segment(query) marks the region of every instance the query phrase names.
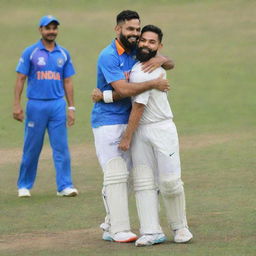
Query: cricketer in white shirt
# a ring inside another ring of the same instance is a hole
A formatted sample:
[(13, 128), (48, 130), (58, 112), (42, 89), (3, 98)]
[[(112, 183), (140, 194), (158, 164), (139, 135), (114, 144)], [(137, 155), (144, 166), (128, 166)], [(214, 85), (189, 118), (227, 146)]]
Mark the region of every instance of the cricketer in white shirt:
[[(160, 190), (164, 203), (169, 224), (173, 232), (185, 230), (186, 237), (180, 240), (174, 237), (174, 242), (182, 242), (192, 238), (192, 234), (188, 230), (185, 207), (185, 198), (181, 174), (179, 148), (179, 144), (176, 126), (172, 120), (173, 116), (168, 100), (167, 93), (152, 89), (138, 95), (133, 98), (133, 106), (128, 125), (120, 143), (119, 148), (123, 150), (130, 149), (132, 154), (134, 187), (136, 199), (137, 209), (140, 221), (140, 226), (141, 240), (143, 240), (147, 234), (164, 235), (159, 223), (158, 208), (158, 190)], [(159, 77), (162, 73), (165, 79), (167, 74), (164, 69), (160, 67), (149, 73), (142, 72), (140, 61), (134, 65), (130, 74), (130, 82), (141, 82), (153, 79)], [(142, 241), (141, 245), (136, 246), (149, 245)]]

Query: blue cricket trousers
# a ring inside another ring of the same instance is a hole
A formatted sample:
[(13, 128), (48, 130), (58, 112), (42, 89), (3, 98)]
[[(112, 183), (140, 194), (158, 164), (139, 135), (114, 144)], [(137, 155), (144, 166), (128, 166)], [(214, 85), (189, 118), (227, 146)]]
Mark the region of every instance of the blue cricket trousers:
[(56, 171), (56, 178), (57, 190), (60, 191), (68, 187), (73, 187), (71, 175), (70, 159), (70, 155), (68, 147), (66, 121), (66, 101), (62, 98), (55, 100), (28, 100), (26, 108), (26, 115), (25, 132), (23, 152), (22, 163), (21, 161), (19, 176), (17, 184), (18, 188), (24, 188), (31, 189), (35, 181), (38, 163), (39, 158), (43, 144), (46, 129), (47, 129), (53, 153), (53, 158)]

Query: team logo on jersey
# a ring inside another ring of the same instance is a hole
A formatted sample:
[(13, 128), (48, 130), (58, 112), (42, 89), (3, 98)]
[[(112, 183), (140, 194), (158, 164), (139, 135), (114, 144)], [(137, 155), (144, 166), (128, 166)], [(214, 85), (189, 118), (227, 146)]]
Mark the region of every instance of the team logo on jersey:
[(62, 67), (64, 64), (64, 59), (63, 58), (59, 58), (58, 57), (57, 62), (58, 67)]
[(42, 66), (46, 65), (46, 63), (44, 57), (38, 57), (38, 60), (37, 65)]

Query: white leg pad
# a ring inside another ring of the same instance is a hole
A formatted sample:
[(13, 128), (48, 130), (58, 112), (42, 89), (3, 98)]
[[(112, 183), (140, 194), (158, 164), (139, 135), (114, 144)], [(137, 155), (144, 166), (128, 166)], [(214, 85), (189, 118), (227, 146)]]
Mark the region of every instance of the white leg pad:
[(180, 229), (186, 227), (187, 229), (187, 223), (185, 205), (185, 196), (184, 192), (183, 183), (180, 178), (176, 178), (178, 179), (172, 179), (161, 181), (160, 182), (160, 189), (165, 207), (168, 220), (169, 223), (173, 231), (174, 230)]
[(104, 202), (110, 222), (110, 229), (109, 231), (113, 234), (124, 231), (129, 231), (130, 229), (129, 215), (128, 204), (128, 198), (127, 185), (128, 177), (129, 173), (128, 173), (125, 161), (120, 157), (116, 157), (118, 158), (114, 158), (107, 162), (104, 169)]
[(140, 231), (141, 235), (148, 234), (163, 233), (159, 223), (158, 206), (158, 195), (155, 183), (152, 169), (144, 165), (140, 165), (133, 168), (134, 186), (136, 200), (137, 210), (140, 222)]
[(111, 227), (110, 220), (110, 214), (108, 206), (106, 199), (105, 187), (103, 187), (102, 192), (102, 197), (104, 205), (106, 212), (105, 220), (104, 221), (100, 226), (104, 231), (108, 231), (109, 233), (110, 229), (110, 225)]

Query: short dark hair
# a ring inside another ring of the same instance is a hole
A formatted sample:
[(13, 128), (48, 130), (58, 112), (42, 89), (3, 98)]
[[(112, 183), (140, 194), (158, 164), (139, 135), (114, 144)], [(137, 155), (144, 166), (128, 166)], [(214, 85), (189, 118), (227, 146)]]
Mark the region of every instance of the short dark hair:
[(152, 25), (147, 25), (143, 27), (141, 31), (141, 35), (145, 32), (153, 32), (157, 34), (158, 36), (159, 41), (162, 42), (163, 34), (160, 28), (156, 26)]
[(116, 19), (116, 23), (118, 24), (122, 22), (125, 22), (127, 20), (136, 19), (140, 20), (139, 14), (135, 11), (127, 10), (125, 10), (121, 12), (117, 15)]

